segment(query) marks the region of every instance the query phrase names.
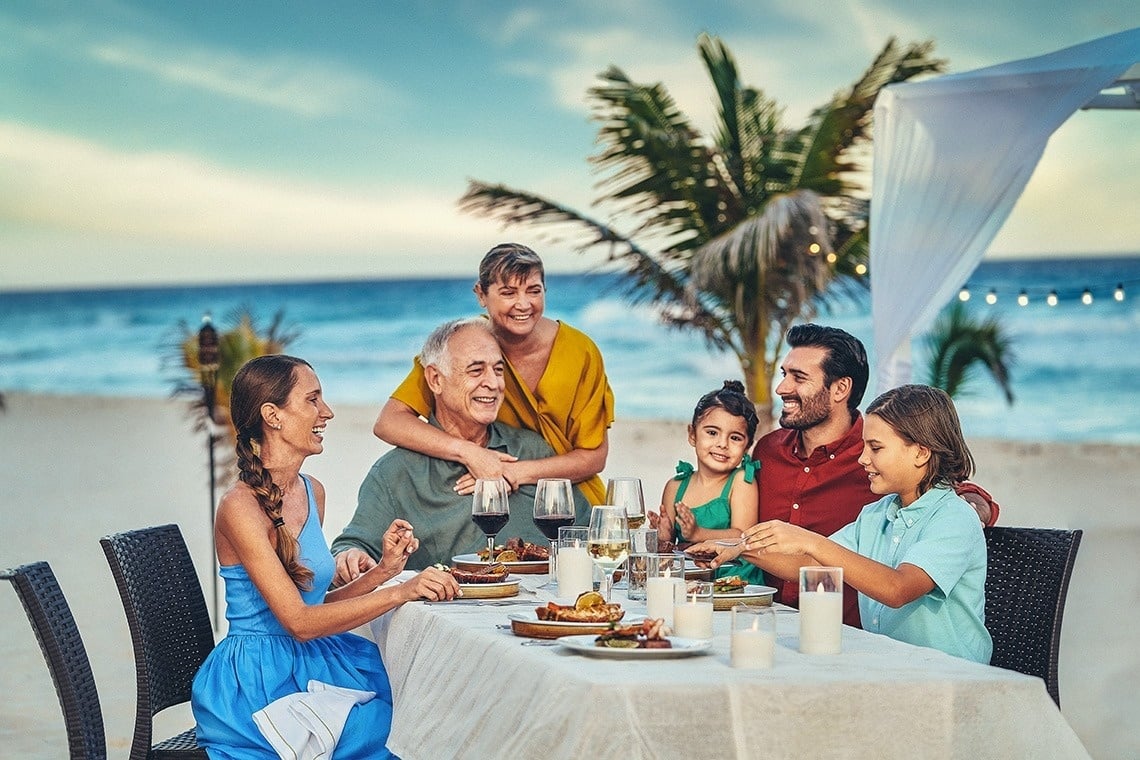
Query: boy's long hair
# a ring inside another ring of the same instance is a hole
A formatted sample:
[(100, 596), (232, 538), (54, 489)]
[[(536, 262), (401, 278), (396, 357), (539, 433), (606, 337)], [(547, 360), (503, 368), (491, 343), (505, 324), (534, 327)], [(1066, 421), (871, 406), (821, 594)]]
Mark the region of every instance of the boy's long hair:
[[(273, 480), (270, 472), (264, 465), (260, 457), (260, 444), (264, 434), (261, 407), (266, 403), (284, 406), (296, 382), (296, 367), (310, 365), (302, 359), (284, 355), (267, 355), (251, 359), (239, 369), (232, 382), (230, 410), (237, 437), (236, 449), (240, 480), (252, 490), (260, 506), (272, 522), (281, 518), (284, 492)], [(299, 543), (282, 522), (277, 528), (276, 553), (290, 577), (298, 588), (304, 590), (310, 588), (314, 574), (312, 570), (299, 561)]]
[(969, 479), (975, 468), (973, 457), (964, 439), (956, 410), (950, 397), (942, 390), (927, 385), (909, 384), (891, 389), (882, 394), (867, 407), (866, 414), (874, 414), (881, 418), (905, 441), (922, 445), (930, 450), (931, 456), (918, 489), (920, 495), (937, 486), (951, 487), (957, 483)]

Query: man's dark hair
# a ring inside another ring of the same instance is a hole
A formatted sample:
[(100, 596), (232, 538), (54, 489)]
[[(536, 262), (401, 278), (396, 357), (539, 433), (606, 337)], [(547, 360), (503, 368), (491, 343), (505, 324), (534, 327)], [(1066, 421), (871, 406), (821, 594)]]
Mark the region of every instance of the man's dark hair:
[(864, 395), (869, 380), (869, 364), (864, 346), (858, 339), (841, 329), (808, 323), (792, 327), (787, 334), (787, 342), (790, 348), (803, 347), (817, 347), (825, 350), (827, 355), (822, 364), (825, 377), (825, 384), (829, 386), (841, 377), (851, 377), (852, 386), (847, 405), (849, 410), (854, 414)]

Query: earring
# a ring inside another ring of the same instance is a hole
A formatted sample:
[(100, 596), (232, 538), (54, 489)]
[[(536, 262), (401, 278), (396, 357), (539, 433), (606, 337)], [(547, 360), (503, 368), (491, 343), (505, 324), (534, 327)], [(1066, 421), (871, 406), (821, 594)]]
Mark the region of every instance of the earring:
[(281, 430), (283, 426), (279, 423), (271, 426), (272, 428), (276, 430)]

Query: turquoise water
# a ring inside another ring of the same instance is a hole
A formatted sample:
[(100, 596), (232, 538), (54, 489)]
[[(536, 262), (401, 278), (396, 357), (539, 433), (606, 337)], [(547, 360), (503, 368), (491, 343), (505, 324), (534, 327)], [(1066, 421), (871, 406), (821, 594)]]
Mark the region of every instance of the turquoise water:
[[(157, 397), (168, 396), (181, 375), (169, 359), (180, 319), (196, 328), (202, 313), (210, 310), (222, 326), (235, 308), (248, 305), (263, 324), (279, 309), (301, 334), (288, 350), (314, 363), (332, 403), (379, 404), (403, 377), (427, 332), (440, 321), (477, 312), (470, 279), (450, 279), (0, 293), (0, 391)], [(996, 312), (1015, 338), (1014, 405), (1009, 407), (988, 377), (983, 376), (957, 401), (967, 435), (1026, 440), (1140, 442), (1140, 258), (986, 262), (970, 280), (970, 308), (977, 316)], [(630, 306), (621, 298), (612, 275), (551, 275), (547, 313), (587, 332), (601, 347), (616, 396), (618, 417), (685, 420), (699, 395), (741, 374), (734, 357), (709, 350), (697, 335), (669, 331), (657, 324), (650, 309)], [(864, 295), (838, 300), (816, 320), (846, 329), (863, 339), (873, 353), (868, 298)], [(1024, 288), (1032, 299), (1029, 307), (1017, 306), (1014, 298)], [(1078, 298), (1085, 287), (1093, 289), (1094, 303), (1085, 306)], [(1116, 302), (1111, 294), (1118, 282), (1125, 284), (1126, 299)], [(992, 288), (1000, 295), (997, 305), (986, 305), (982, 297)], [(1047, 307), (1043, 297), (1055, 288), (1059, 305)], [(921, 366), (922, 345), (915, 341), (916, 366)]]

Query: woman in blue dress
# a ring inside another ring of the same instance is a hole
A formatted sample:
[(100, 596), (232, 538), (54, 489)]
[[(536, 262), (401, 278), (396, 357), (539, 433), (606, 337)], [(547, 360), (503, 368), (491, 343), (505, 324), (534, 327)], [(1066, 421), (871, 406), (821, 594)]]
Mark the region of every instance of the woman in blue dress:
[(351, 708), (335, 750), (335, 758), (389, 758), (385, 747), (392, 715), (391, 689), (376, 645), (348, 631), (413, 599), (453, 599), (459, 590), (453, 577), (431, 568), (399, 585), (377, 588), (403, 570), (407, 557), (419, 546), (411, 525), (398, 519), (385, 531), (383, 560), (350, 584), (328, 591), (335, 567), (322, 532), (325, 492), (320, 482), (299, 472), (306, 457), (323, 451), (323, 435), (333, 412), (324, 401), (319, 380), (309, 364), (292, 356), (263, 356), (244, 364), (233, 380), (230, 412), (237, 434), (239, 481), (219, 501), (215, 527), (217, 554), (226, 591), (228, 633), (208, 657), (193, 682), (192, 701), (198, 740), (210, 757), (238, 760), (279, 756), (252, 717), (279, 698), (307, 691), (310, 679), (341, 688), (375, 693), (375, 698)]

